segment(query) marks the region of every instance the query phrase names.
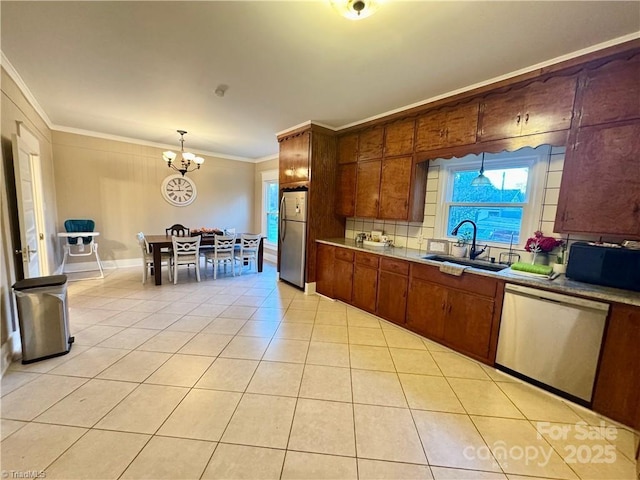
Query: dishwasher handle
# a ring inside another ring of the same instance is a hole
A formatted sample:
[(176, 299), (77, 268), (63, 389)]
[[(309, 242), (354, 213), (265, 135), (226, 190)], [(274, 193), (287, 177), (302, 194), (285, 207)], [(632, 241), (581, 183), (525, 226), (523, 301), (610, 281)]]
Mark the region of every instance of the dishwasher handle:
[(567, 305), (590, 309), (598, 311), (608, 312), (609, 308), (609, 304), (553, 292), (512, 284), (506, 284), (505, 289), (505, 293), (509, 293), (531, 297)]

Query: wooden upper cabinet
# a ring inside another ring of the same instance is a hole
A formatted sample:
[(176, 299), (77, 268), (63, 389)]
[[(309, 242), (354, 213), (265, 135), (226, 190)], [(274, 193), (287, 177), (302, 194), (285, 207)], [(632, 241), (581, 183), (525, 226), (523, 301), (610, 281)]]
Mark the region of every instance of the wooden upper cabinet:
[(476, 142), (479, 102), (471, 103), (429, 112), (418, 119), (416, 131), (416, 151), (421, 152), (454, 146), (472, 144)]
[(384, 155), (387, 156), (409, 155), (413, 153), (414, 143), (415, 121), (414, 119), (410, 119), (392, 123), (385, 126), (384, 147)]
[(342, 136), (338, 138), (338, 163), (340, 164), (353, 163), (357, 162), (358, 156), (358, 133), (350, 133)]
[(336, 214), (347, 217), (353, 217), (355, 213), (356, 191), (357, 163), (338, 165), (337, 197), (336, 198)]
[(380, 204), (377, 218), (384, 219), (407, 219), (409, 211), (409, 206), (412, 170), (412, 156), (384, 159), (382, 162), (382, 167), (380, 187)]
[(358, 161), (364, 161), (378, 159), (382, 158), (383, 152), (384, 128), (380, 126), (378, 127), (374, 127), (360, 132), (359, 136), (358, 157)]
[(580, 128), (572, 147), (567, 148), (565, 159), (554, 231), (562, 233), (581, 233), (618, 235), (640, 240), (640, 156), (640, 120), (622, 123), (608, 124), (591, 127)]
[(584, 82), (581, 86), (580, 126), (585, 126), (640, 118), (640, 54), (631, 59), (614, 61), (597, 69), (586, 71)]
[(279, 158), (279, 185), (301, 182), (305, 182), (309, 180), (309, 161), (310, 133), (306, 132), (282, 140), (280, 143)]
[(576, 77), (555, 77), (543, 82), (536, 82), (522, 88), (499, 94), (490, 95), (485, 98), (481, 106), (481, 122), (479, 136), (481, 141), (489, 141), (560, 130), (570, 129), (577, 82)]
[(356, 205), (356, 217), (376, 218), (378, 214), (379, 198), (381, 175), (381, 160), (357, 163)]
[(527, 89), (524, 108), (524, 117), (522, 123), (522, 135), (528, 135), (570, 129), (577, 83), (577, 77), (557, 77), (544, 82), (533, 83)]

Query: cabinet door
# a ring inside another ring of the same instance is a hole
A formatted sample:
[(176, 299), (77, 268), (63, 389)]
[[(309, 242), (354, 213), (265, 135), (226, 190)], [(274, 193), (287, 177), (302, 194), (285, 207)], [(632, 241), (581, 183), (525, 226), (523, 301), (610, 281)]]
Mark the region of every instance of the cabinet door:
[(357, 164), (353, 163), (338, 166), (338, 178), (336, 204), (336, 214), (347, 217), (351, 217), (355, 216), (356, 188)]
[(380, 187), (380, 203), (379, 207), (378, 218), (383, 219), (389, 219), (406, 220), (408, 215), (412, 168), (412, 157), (401, 157), (397, 158), (385, 159), (382, 162), (382, 169)]
[(335, 247), (324, 244), (317, 244), (316, 263), (317, 266), (316, 287), (317, 292), (330, 298), (334, 298), (333, 286), (334, 282), (334, 263)]
[(429, 112), (418, 119), (417, 126), (416, 151), (421, 152), (438, 149), (446, 146), (446, 128), (447, 112), (443, 109)]
[(544, 82), (535, 83), (526, 88), (526, 94), (524, 116), (521, 122), (522, 126), (521, 135), (528, 135), (567, 129), (570, 128), (577, 81), (576, 77), (557, 77)]
[(437, 339), (444, 339), (444, 325), (445, 311), (447, 299), (447, 290), (439, 285), (416, 278), (411, 278), (408, 293), (406, 323), (409, 328), (430, 338)]
[(358, 145), (358, 133), (353, 133), (339, 137), (338, 142), (338, 163), (341, 164), (349, 163), (353, 163), (357, 161)]
[(354, 267), (353, 282), (352, 304), (357, 307), (372, 313), (375, 313), (377, 293), (378, 276), (378, 272), (377, 268), (373, 268), (355, 263)]
[(333, 292), (336, 299), (342, 300), (348, 303), (351, 303), (352, 297), (352, 291), (354, 267), (353, 263), (335, 258), (334, 263), (334, 282)]
[(444, 338), (446, 342), (463, 351), (487, 358), (489, 353), (494, 306), (494, 302), (491, 298), (468, 294), (457, 290), (449, 290), (447, 298), (447, 311), (444, 330)]
[(640, 158), (637, 154), (640, 150), (640, 121), (624, 125), (616, 124), (582, 128), (578, 132), (575, 147), (567, 149), (561, 186), (555, 226), (554, 231), (565, 233), (586, 233), (620, 235), (636, 238), (640, 238)]
[(521, 91), (512, 91), (506, 93), (493, 95), (486, 97), (481, 106), (482, 114), (482, 120), (480, 134), (480, 141), (486, 141), (515, 137), (520, 135), (523, 117), (524, 103), (524, 93)]
[(368, 162), (358, 163), (357, 168), (356, 201), (356, 216), (374, 218), (378, 216), (379, 195), (379, 191), (381, 176), (381, 160)]
[(472, 103), (443, 109), (428, 113), (419, 119), (417, 125), (416, 151), (426, 151), (454, 146), (471, 144), (476, 142), (478, 122), (479, 102)]
[(414, 141), (415, 121), (413, 119), (396, 122), (385, 126), (384, 155), (387, 156), (392, 156), (412, 154), (413, 153)]
[(384, 131), (383, 127), (375, 127), (362, 131), (359, 136), (358, 161), (364, 161), (376, 159), (381, 159), (383, 152), (383, 143)]
[(452, 146), (475, 144), (477, 137), (479, 102), (474, 102), (467, 105), (462, 105), (449, 110), (447, 113), (446, 128), (446, 147)]
[(288, 138), (280, 142), (279, 163), (279, 184), (283, 184), (306, 181), (309, 181), (309, 156), (310, 134), (308, 132)]
[(585, 84), (582, 88), (582, 104), (580, 110), (580, 125), (585, 126), (640, 118), (640, 54), (628, 61), (621, 60), (609, 63), (596, 70), (587, 71)]
[(638, 345), (640, 345), (640, 308), (626, 305), (614, 304), (611, 310), (608, 325), (605, 336), (600, 364), (596, 381), (593, 402), (593, 409), (598, 412), (632, 427), (640, 429), (640, 355), (638, 355)]
[(384, 271), (380, 271), (379, 275), (378, 284), (377, 315), (393, 322), (399, 325), (405, 325), (405, 320), (408, 290), (408, 276)]

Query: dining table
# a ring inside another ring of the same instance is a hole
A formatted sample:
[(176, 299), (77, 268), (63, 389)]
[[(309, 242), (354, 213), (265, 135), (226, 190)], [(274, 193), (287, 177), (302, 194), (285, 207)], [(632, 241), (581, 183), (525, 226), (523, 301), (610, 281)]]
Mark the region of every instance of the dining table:
[[(145, 235), (145, 238), (152, 252), (153, 258), (153, 272), (155, 281), (155, 285), (162, 285), (161, 264), (161, 248), (172, 248), (172, 235), (161, 234), (159, 235)], [(257, 266), (258, 273), (263, 272), (264, 237), (261, 237), (258, 249)], [(215, 242), (215, 235), (201, 235), (200, 246), (213, 246)], [(241, 243), (241, 237), (239, 233), (236, 238), (236, 243)]]

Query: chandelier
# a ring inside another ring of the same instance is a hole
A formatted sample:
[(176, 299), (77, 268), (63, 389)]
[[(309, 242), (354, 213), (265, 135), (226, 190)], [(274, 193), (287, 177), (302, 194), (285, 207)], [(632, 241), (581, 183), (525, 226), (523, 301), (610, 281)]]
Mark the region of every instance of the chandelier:
[(188, 172), (190, 172), (200, 168), (201, 164), (204, 164), (204, 159), (192, 153), (184, 151), (184, 135), (188, 131), (180, 130), (176, 130), (180, 135), (181, 150), (180, 155), (180, 162), (177, 167), (174, 161), (176, 160), (177, 154), (172, 151), (167, 151), (163, 152), (163, 160), (167, 162), (167, 166), (181, 173), (183, 177)]

